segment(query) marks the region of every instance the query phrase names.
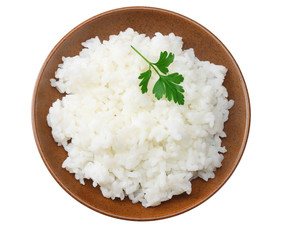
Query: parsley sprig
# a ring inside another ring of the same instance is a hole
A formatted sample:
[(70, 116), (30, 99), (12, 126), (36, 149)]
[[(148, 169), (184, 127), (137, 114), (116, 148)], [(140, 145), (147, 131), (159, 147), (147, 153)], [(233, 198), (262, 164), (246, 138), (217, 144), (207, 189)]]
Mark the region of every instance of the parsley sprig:
[(153, 63), (148, 60), (136, 49), (131, 45), (132, 49), (144, 59), (149, 65), (149, 69), (139, 75), (138, 79), (142, 80), (139, 85), (143, 94), (148, 91), (148, 84), (152, 74), (151, 68), (158, 74), (159, 78), (155, 84), (153, 88), (153, 93), (159, 101), (164, 95), (170, 101), (172, 100), (180, 105), (184, 105), (184, 96), (183, 94), (184, 90), (180, 83), (183, 82), (184, 78), (180, 73), (174, 73), (166, 75), (162, 75), (161, 73), (166, 74), (169, 72), (168, 67), (174, 60), (174, 53), (167, 53), (167, 51), (161, 52), (159, 59), (156, 63)]

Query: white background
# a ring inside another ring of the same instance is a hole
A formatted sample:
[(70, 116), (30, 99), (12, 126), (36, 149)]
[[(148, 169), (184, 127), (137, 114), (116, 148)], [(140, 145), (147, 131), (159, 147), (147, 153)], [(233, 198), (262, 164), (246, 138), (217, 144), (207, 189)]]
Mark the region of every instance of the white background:
[[(1, 109), (0, 125), (1, 143), (0, 235), (0, 239), (146, 239), (179, 239), (183, 238), (196, 239), (289, 239), (290, 211), (289, 182), (290, 159), (289, 155), (290, 143), (289, 118), (290, 74), (290, 36), (290, 16), (287, 1), (278, 0), (274, 1), (228, 1), (224, 0), (212, 1), (166, 0), (111, 0), (99, 1), (95, 0), (67, 1), (57, 0), (44, 1), (2, 1), (0, 5), (1, 35), (0, 39), (1, 83), (0, 87)], [(111, 9), (136, 5), (150, 6), (163, 8), (177, 12), (195, 20), (215, 34), (228, 48), (240, 66), (249, 90), (252, 112), (251, 129), (247, 147), (239, 166), (226, 184), (213, 197), (193, 210), (172, 218), (150, 222), (135, 222), (116, 219), (97, 213), (82, 205), (67, 194), (55, 181), (46, 168), (37, 150), (31, 127), (31, 105), (33, 88), (40, 68), (49, 52), (62, 37), (78, 24), (95, 15)]]

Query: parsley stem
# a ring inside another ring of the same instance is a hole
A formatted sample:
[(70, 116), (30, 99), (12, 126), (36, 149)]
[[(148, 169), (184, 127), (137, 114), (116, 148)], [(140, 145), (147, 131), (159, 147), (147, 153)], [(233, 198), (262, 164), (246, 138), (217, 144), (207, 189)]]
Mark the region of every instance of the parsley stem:
[(148, 61), (140, 52), (131, 45), (130, 45), (132, 49), (144, 59), (155, 71), (159, 76), (160, 77), (162, 76), (160, 74), (154, 66), (152, 62)]

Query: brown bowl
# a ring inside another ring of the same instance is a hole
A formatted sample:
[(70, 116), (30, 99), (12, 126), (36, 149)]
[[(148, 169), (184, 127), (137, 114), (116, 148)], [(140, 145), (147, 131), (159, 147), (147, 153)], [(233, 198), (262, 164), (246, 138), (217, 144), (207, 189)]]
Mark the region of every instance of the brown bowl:
[[(113, 217), (130, 220), (155, 220), (170, 217), (192, 209), (205, 201), (218, 191), (229, 178), (237, 166), (244, 151), (248, 136), (250, 123), (250, 106), (248, 94), (245, 82), (238, 66), (231, 54), (226, 48), (212, 33), (196, 22), (179, 14), (166, 10), (149, 7), (127, 7), (106, 12), (93, 17), (79, 25), (71, 31), (54, 47), (41, 68), (34, 90), (32, 105), (32, 124), (37, 147), (46, 166), (57, 182), (74, 198), (86, 206), (96, 211)], [(217, 177), (206, 182), (198, 178), (192, 181), (192, 193), (175, 196), (170, 200), (156, 207), (145, 208), (139, 203), (133, 205), (127, 197), (124, 201), (108, 199), (102, 196), (99, 188), (94, 188), (90, 181), (86, 181), (86, 185), (81, 185), (69, 172), (62, 168), (62, 163), (68, 155), (63, 148), (56, 145), (51, 134), (51, 128), (47, 125), (46, 118), (49, 108), (56, 99), (62, 96), (56, 89), (51, 87), (49, 79), (53, 78), (58, 65), (62, 62), (61, 57), (77, 55), (82, 48), (81, 42), (98, 35), (101, 40), (107, 40), (109, 35), (116, 34), (128, 28), (129, 26), (140, 33), (145, 33), (151, 37), (157, 32), (164, 34), (174, 33), (183, 38), (184, 44), (183, 49), (194, 48), (196, 56), (201, 60), (208, 60), (213, 63), (226, 66), (228, 70), (224, 84), (228, 91), (230, 99), (234, 100), (235, 104), (230, 111), (229, 118), (225, 125), (225, 131), (228, 137), (222, 140), (228, 151), (224, 155), (223, 166), (215, 172)]]

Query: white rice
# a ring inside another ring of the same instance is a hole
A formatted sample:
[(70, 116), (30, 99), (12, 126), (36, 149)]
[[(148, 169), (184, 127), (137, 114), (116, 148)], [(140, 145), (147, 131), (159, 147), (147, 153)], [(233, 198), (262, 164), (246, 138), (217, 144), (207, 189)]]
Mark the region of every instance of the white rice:
[[(63, 64), (60, 64), (54, 78), (59, 80), (51, 79), (51, 85), (67, 95), (60, 100), (55, 101), (50, 109), (47, 118), (48, 125), (52, 128), (52, 134), (55, 141), (67, 151), (68, 157), (63, 163), (62, 167), (75, 174), (75, 178), (85, 185), (84, 179), (91, 179), (94, 187), (100, 186), (103, 196), (112, 199), (119, 198), (123, 200), (127, 195), (133, 203), (141, 202), (144, 207), (157, 206), (162, 202), (182, 193), (191, 194), (191, 180), (198, 177), (207, 180), (215, 177), (214, 171), (222, 165), (223, 154), (226, 150), (221, 144), (221, 138), (226, 136), (223, 130), (229, 111), (233, 104), (233, 100), (227, 101), (227, 90), (222, 84), (227, 71), (226, 67), (215, 65), (207, 61), (200, 61), (195, 57), (193, 49), (182, 50), (182, 38), (171, 34), (164, 36), (157, 32), (152, 39), (129, 28), (120, 34), (110, 36), (109, 40), (101, 43), (98, 37), (88, 40), (82, 44), (85, 48), (75, 57), (63, 57)], [(129, 46), (132, 45), (151, 61), (156, 63), (161, 51), (173, 52), (175, 56), (174, 62), (169, 66), (169, 73), (177, 72), (185, 76), (183, 81), (185, 105), (179, 105), (166, 99), (157, 100), (151, 90), (158, 77), (153, 71), (147, 94), (142, 94), (139, 85), (140, 81), (138, 77), (140, 73), (148, 70), (148, 64)]]

